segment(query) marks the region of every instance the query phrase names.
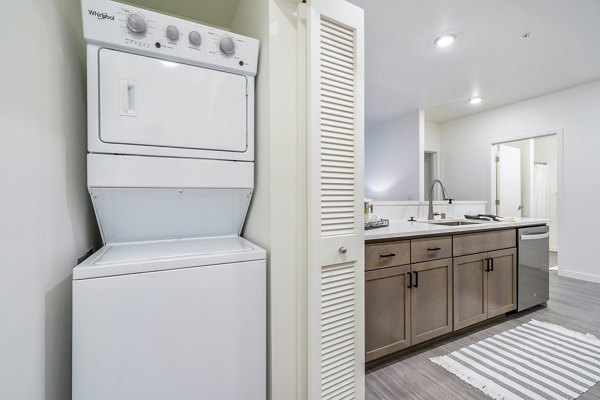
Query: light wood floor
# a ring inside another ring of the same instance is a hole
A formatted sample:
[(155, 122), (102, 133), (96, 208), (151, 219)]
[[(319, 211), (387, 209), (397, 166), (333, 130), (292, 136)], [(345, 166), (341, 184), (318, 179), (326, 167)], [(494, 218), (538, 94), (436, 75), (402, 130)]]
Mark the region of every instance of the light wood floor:
[[(579, 281), (550, 274), (550, 300), (547, 308), (537, 308), (527, 313), (515, 314), (495, 325), (424, 350), (398, 362), (367, 372), (366, 381), (366, 399), (371, 400), (459, 400), (490, 399), (481, 392), (429, 361), (431, 357), (445, 355), (451, 352), (512, 328), (533, 319), (559, 324), (568, 328), (600, 337), (600, 284)], [(600, 399), (600, 382), (578, 398), (582, 400)]]

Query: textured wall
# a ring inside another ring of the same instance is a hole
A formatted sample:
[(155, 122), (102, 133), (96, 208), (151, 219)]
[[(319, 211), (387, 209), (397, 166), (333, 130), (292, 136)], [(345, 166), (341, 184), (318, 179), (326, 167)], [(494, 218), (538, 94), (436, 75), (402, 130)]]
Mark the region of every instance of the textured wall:
[(97, 241), (97, 229), (86, 187), (86, 145), (85, 56), (79, 3), (71, 0), (6, 0), (3, 4), (0, 20), (0, 32), (5, 39), (0, 67), (0, 284), (0, 399), (28, 400), (68, 400), (71, 396), (71, 273), (77, 258)]

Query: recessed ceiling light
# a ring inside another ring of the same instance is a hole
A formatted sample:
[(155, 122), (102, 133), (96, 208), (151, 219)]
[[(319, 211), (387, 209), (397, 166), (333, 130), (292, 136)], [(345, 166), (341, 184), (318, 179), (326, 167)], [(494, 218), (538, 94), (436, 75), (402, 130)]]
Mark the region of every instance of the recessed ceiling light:
[(454, 43), (457, 38), (458, 37), (454, 34), (445, 34), (438, 37), (434, 40), (434, 44), (439, 47), (445, 47), (449, 46)]
[(470, 98), (468, 101), (470, 104), (475, 105), (481, 103), (483, 99), (480, 97), (472, 97), (474, 98)]

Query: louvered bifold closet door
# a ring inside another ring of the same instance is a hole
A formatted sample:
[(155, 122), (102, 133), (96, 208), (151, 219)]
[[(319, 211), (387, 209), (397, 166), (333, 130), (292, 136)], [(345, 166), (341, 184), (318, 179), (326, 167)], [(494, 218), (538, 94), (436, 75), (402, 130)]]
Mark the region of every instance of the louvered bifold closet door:
[(321, 77), (320, 102), (321, 122), (320, 132), (321, 148), (321, 228), (323, 236), (334, 236), (354, 233), (355, 213), (354, 203), (355, 183), (354, 167), (355, 141), (354, 135), (355, 125), (354, 51), (355, 39), (353, 30), (321, 17), (321, 63), (320, 67)]
[(364, 399), (364, 250), (363, 217), (364, 181), (363, 150), (364, 146), (363, 61), (363, 10), (343, 0), (314, 0), (308, 2), (307, 35), (307, 89), (308, 241), (308, 274), (309, 306), (308, 310), (309, 356), (308, 361), (309, 395), (311, 400), (322, 400)]

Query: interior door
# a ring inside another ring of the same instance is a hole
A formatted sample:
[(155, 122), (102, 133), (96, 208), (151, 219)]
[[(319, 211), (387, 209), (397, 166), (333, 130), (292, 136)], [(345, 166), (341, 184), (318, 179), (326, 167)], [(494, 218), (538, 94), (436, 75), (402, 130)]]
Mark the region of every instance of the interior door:
[(310, 400), (345, 399), (364, 400), (364, 365), (365, 361), (364, 330), (364, 222), (363, 214), (364, 184), (363, 174), (364, 128), (363, 10), (343, 0), (310, 0), (307, 4), (307, 119), (308, 289), (308, 390)]
[(497, 198), (499, 202), (497, 205), (497, 214), (501, 216), (512, 217), (522, 217), (521, 176), (521, 151), (517, 148), (500, 144), (498, 147), (497, 170), (496, 168)]
[(101, 49), (99, 53), (100, 127), (100, 140), (107, 143), (240, 152), (245, 152), (248, 144), (247, 135), (247, 78), (244, 76), (107, 49)]

